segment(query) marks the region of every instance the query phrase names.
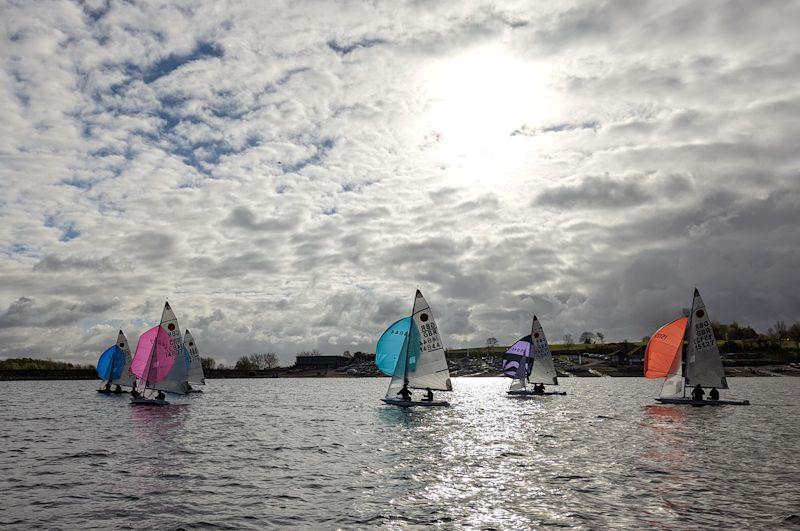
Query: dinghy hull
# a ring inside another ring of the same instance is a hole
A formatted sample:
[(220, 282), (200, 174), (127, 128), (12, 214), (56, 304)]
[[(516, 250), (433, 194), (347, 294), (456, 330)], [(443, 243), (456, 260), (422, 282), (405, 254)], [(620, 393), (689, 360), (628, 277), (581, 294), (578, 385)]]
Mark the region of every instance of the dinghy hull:
[(384, 398), (380, 399), (385, 403), (390, 405), (394, 405), (402, 407), (412, 407), (416, 406), (425, 407), (449, 407), (449, 402), (445, 401), (407, 401), (395, 399)]
[(531, 390), (517, 390), (515, 391), (507, 391), (507, 395), (514, 397), (519, 397), (542, 396), (548, 396), (555, 395), (564, 396), (568, 393), (564, 392), (553, 391), (551, 392), (535, 392)]
[(687, 405), (698, 406), (709, 406), (732, 405), (750, 405), (749, 400), (696, 400), (689, 398), (656, 398), (656, 401), (663, 404)]
[(113, 394), (111, 390), (102, 389), (98, 389), (97, 392), (101, 394), (108, 395)]
[(142, 398), (131, 398), (131, 405), (142, 406), (163, 406), (170, 405), (169, 401), (163, 400), (150, 399)]

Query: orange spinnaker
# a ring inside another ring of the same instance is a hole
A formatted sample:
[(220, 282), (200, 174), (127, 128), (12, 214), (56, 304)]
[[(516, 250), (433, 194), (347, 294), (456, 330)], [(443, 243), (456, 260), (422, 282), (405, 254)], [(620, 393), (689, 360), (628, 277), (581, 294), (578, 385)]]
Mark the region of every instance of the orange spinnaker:
[(663, 326), (653, 334), (646, 348), (644, 362), (645, 378), (664, 378), (671, 374), (675, 360), (680, 357), (685, 330), (688, 322), (688, 317), (681, 317)]

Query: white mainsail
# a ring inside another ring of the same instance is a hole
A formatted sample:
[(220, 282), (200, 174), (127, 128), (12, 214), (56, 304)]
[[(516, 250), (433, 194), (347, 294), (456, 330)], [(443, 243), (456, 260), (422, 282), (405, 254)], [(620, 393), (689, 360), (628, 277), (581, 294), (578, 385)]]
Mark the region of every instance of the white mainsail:
[(449, 370), (441, 338), (429, 305), (419, 290), (417, 289), (413, 308), (411, 333), (408, 346), (406, 363), (407, 367), (406, 373), (410, 388), (448, 391), (452, 390)]
[(542, 327), (537, 317), (534, 315), (531, 334), (533, 365), (529, 379), (533, 383), (537, 383), (553, 385), (558, 385), (557, 375), (554, 364), (551, 352)]
[(170, 344), (161, 346), (166, 349), (168, 357), (173, 358), (171, 368), (166, 377), (158, 382), (150, 384), (149, 387), (155, 389), (180, 394), (186, 394), (188, 391), (186, 384), (188, 375), (188, 369), (183, 352), (183, 343), (178, 321), (168, 302), (165, 304), (161, 319), (160, 326), (168, 334)]
[(153, 389), (182, 394), (186, 394), (188, 390), (186, 383), (188, 368), (184, 354), (180, 331), (177, 320), (168, 303), (165, 304), (160, 324), (148, 330), (140, 336), (136, 354), (133, 361), (134, 374), (139, 375), (137, 390), (144, 395), (146, 389)]
[(121, 373), (120, 377), (110, 383), (123, 386), (133, 387), (135, 379), (134, 375), (130, 372), (130, 368), (132, 360), (131, 350), (127, 339), (122, 330), (120, 330), (116, 344), (123, 352), (125, 360), (125, 364)]
[(703, 387), (715, 387), (719, 389), (728, 389), (727, 383), (718, 348), (705, 305), (697, 289), (695, 289), (692, 308), (690, 316), (688, 336), (688, 343), (685, 355), (685, 386), (692, 387), (699, 384)]
[(449, 371), (441, 339), (429, 305), (417, 289), (408, 331), (406, 335), (385, 398), (395, 399), (407, 379), (409, 388), (451, 391), (452, 387)]
[(196, 342), (187, 328), (183, 340), (183, 345), (187, 355), (188, 365), (188, 383), (195, 385), (205, 385), (204, 373)]

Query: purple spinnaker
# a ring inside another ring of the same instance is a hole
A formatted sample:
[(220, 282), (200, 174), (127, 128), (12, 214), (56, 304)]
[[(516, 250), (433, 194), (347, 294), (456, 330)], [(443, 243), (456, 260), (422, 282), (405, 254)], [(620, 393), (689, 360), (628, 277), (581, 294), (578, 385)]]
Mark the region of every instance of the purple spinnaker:
[(530, 366), (533, 360), (530, 356), (531, 350), (531, 336), (528, 335), (514, 343), (504, 354), (502, 360), (502, 371), (504, 375), (513, 378), (517, 377), (521, 362), (525, 359), (526, 367), (526, 374), (530, 374)]

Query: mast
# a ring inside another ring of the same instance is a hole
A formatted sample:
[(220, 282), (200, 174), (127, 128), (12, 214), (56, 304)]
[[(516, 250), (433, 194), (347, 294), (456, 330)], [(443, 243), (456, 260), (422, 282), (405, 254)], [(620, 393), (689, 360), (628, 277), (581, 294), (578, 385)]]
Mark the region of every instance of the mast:
[(688, 335), (693, 324), (694, 302), (690, 308), (687, 325), (681, 340), (681, 367), (683, 378), (683, 398), (686, 398), (686, 386), (687, 382), (686, 361), (686, 351), (688, 344)]
[(412, 307), (412, 311), (410, 314), (411, 318), (409, 321), (408, 337), (408, 341), (406, 341), (405, 359), (404, 368), (404, 387), (408, 380), (409, 358), (408, 353), (411, 340), (412, 336), (412, 328), (414, 325), (414, 308), (417, 296), (420, 292), (417, 287)]

